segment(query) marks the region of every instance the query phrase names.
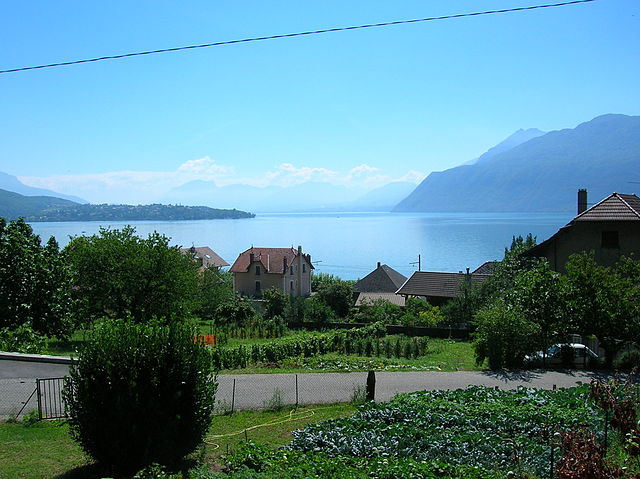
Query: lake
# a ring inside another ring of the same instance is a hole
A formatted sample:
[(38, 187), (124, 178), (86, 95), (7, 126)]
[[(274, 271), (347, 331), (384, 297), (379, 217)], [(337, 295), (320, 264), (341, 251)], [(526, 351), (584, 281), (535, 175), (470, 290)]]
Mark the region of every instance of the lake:
[(101, 226), (116, 228), (131, 224), (142, 237), (156, 230), (171, 238), (171, 244), (188, 246), (209, 246), (231, 264), (240, 253), (250, 247), (285, 247), (302, 245), (304, 252), (310, 253), (317, 272), (331, 273), (346, 279), (362, 278), (374, 269), (378, 260), (407, 276), (417, 269), (418, 254), (421, 256), (422, 270), (456, 272), (469, 267), (473, 270), (485, 261), (501, 259), (513, 236), (531, 233), (541, 242), (553, 234), (574, 217), (568, 213), (549, 214), (543, 213), (341, 213), (323, 213), (259, 214), (254, 219), (182, 221), (140, 221), (115, 223), (84, 222), (30, 223), (34, 231), (45, 241), (51, 236), (55, 236), (61, 246), (67, 245), (70, 236), (96, 234)]

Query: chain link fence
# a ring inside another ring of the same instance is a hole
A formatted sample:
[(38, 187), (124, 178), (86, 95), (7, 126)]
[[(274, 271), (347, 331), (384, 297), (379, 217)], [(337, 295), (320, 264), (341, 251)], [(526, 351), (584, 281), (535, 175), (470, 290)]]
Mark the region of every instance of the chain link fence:
[[(324, 404), (362, 400), (366, 393), (367, 372), (355, 372), (346, 374), (342, 373), (268, 374), (256, 375), (222, 375), (217, 377), (218, 387), (216, 394), (216, 414), (223, 414), (235, 411), (251, 409), (277, 409), (284, 406)], [(32, 379), (0, 379), (0, 419), (6, 419), (20, 417), (34, 410), (43, 418), (64, 417), (64, 405), (62, 401), (63, 378)]]

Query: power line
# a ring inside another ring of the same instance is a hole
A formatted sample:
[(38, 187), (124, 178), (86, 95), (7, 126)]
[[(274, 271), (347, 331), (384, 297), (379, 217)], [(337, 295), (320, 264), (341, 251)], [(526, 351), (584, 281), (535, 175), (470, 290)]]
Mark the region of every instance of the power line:
[(457, 14), (433, 17), (377, 23), (300, 32), (249, 38), (177, 47), (130, 53), (63, 62), (16, 68), (4, 70), (0, 70), (0, 74), (73, 65), (147, 55), (180, 51), (235, 44), (313, 35), (371, 28), (383, 27), (432, 21), (445, 20), (468, 17), (526, 11), (588, 3), (594, 2), (599, 0), (574, 0), (559, 3), (530, 6), (506, 9)]

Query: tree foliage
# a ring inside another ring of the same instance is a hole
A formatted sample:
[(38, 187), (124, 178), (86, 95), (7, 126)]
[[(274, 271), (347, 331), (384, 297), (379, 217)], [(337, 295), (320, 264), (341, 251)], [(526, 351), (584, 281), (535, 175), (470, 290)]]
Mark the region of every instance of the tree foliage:
[(540, 347), (540, 326), (528, 319), (518, 307), (506, 303), (502, 298), (476, 314), (477, 328), (474, 339), (474, 345), (477, 363), (481, 364), (487, 358), (490, 369), (515, 368), (522, 366), (525, 356)]
[(71, 302), (71, 278), (69, 270), (54, 238), (50, 238), (46, 245), (42, 246), (39, 237), (33, 233), (32, 228), (22, 219), (14, 220), (8, 224), (0, 217), (0, 328), (15, 329), (21, 327), (30, 328), (41, 334), (63, 338), (70, 334), (72, 327)]
[(169, 320), (188, 317), (196, 306), (194, 293), (197, 285), (197, 264), (188, 257), (180, 253), (179, 248), (169, 246), (169, 238), (156, 232), (149, 234), (146, 240), (135, 235), (135, 228), (127, 226), (120, 230), (101, 228), (97, 235), (76, 237), (65, 248), (73, 271), (75, 284), (74, 291), (78, 300), (79, 314), (90, 320), (102, 317), (119, 318), (131, 318), (137, 321), (145, 321), (155, 317)]
[(571, 321), (580, 333), (586, 335), (595, 335), (605, 351), (605, 364), (610, 367), (617, 352), (624, 346), (625, 342), (637, 338), (639, 324), (637, 296), (640, 279), (640, 266), (632, 259), (622, 259), (613, 269), (596, 264), (594, 253), (580, 253), (570, 256), (566, 266), (569, 289), (569, 303), (571, 310)]
[(233, 289), (233, 279), (232, 274), (214, 267), (209, 267), (200, 271), (197, 280), (196, 305), (194, 312), (196, 316), (204, 320), (215, 320), (217, 315), (218, 308), (220, 305), (233, 299), (235, 295)]
[(289, 301), (289, 297), (279, 289), (273, 287), (262, 292), (262, 299), (266, 301), (265, 319), (270, 320), (277, 316), (280, 317), (284, 316)]
[(343, 318), (347, 317), (353, 303), (353, 286), (351, 282), (345, 281), (331, 281), (320, 284), (320, 285), (317, 291), (317, 299), (330, 308), (337, 317)]
[(87, 454), (103, 465), (114, 468), (118, 472), (133, 472), (154, 462), (167, 465), (175, 463), (191, 452), (200, 444), (210, 425), (216, 387), (216, 383), (211, 371), (211, 358), (205, 346), (193, 341), (194, 328), (183, 322), (174, 322), (165, 326), (155, 321), (136, 323), (119, 320), (109, 320), (97, 324), (89, 333), (86, 343), (80, 351), (79, 361), (70, 368), (70, 381), (64, 391), (64, 398), (68, 409), (71, 434)]

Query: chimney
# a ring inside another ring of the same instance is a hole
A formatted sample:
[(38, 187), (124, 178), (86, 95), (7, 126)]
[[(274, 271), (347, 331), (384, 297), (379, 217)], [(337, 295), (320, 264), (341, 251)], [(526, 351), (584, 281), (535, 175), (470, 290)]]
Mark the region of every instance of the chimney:
[(287, 260), (286, 256), (284, 257), (283, 258), (283, 274), (286, 274), (287, 270), (287, 265), (288, 267)]
[(381, 263), (379, 262), (377, 262), (377, 268), (380, 268), (381, 267)]
[(583, 212), (587, 210), (587, 190), (585, 189), (579, 189), (578, 192), (578, 196), (577, 211), (578, 215), (583, 213)]
[(255, 258), (255, 256), (253, 252), (251, 252), (249, 256), (250, 260), (250, 264), (252, 264), (254, 262)]

